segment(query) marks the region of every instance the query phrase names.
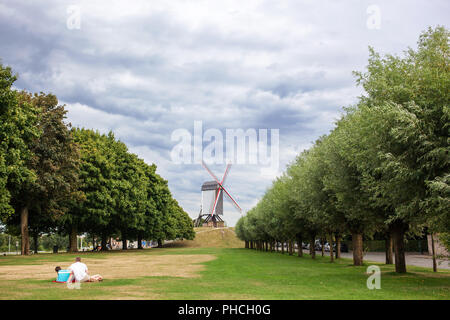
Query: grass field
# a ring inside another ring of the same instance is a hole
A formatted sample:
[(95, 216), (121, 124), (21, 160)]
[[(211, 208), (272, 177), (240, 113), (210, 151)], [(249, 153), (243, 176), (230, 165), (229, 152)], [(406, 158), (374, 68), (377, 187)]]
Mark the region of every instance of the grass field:
[(100, 273), (106, 277), (102, 283), (88, 283), (82, 284), (81, 290), (70, 290), (63, 284), (52, 283), (55, 274), (53, 270), (56, 265), (66, 267), (74, 260), (75, 254), (45, 254), (25, 257), (19, 256), (0, 257), (0, 299), (446, 299), (450, 299), (450, 273), (442, 271), (435, 274), (425, 268), (409, 267), (409, 273), (402, 275), (395, 274), (392, 266), (379, 265), (382, 271), (381, 282), (381, 290), (369, 290), (366, 286), (367, 275), (365, 273), (367, 266), (359, 267), (351, 266), (351, 260), (343, 259), (333, 264), (329, 263), (329, 258), (318, 257), (314, 261), (307, 255), (302, 258), (274, 253), (259, 252), (252, 250), (237, 248), (168, 248), (99, 253), (78, 253), (90, 269), (90, 273)]

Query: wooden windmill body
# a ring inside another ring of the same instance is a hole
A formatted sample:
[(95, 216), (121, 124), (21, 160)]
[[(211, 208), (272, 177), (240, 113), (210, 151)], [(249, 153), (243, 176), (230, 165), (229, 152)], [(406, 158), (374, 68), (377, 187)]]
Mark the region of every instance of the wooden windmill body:
[(201, 209), (198, 217), (195, 222), (196, 227), (202, 226), (213, 227), (225, 227), (225, 222), (222, 217), (224, 213), (223, 208), (223, 197), (224, 193), (232, 202), (235, 207), (241, 212), (241, 208), (239, 206), (224, 187), (223, 185), (230, 168), (232, 164), (228, 164), (221, 182), (218, 179), (206, 165), (204, 162), (203, 166), (214, 179), (214, 181), (208, 181), (202, 184), (201, 190), (202, 194), (202, 200)]

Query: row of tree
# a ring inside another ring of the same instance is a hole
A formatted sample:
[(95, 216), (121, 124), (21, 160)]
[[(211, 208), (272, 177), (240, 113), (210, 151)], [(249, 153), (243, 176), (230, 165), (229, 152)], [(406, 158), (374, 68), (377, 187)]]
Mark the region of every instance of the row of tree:
[(13, 87), (16, 77), (10, 68), (0, 65), (0, 219), (10, 233), (21, 233), (21, 254), (28, 254), (30, 249), (30, 233), (36, 242), (41, 234), (55, 232), (69, 235), (71, 252), (77, 250), (77, 234), (86, 232), (101, 239), (101, 248), (106, 249), (107, 238), (120, 236), (126, 250), (128, 240), (138, 240), (139, 247), (142, 239), (162, 240), (181, 238), (191, 239), (195, 236), (191, 219), (172, 196), (166, 181), (156, 173), (156, 165), (149, 165), (128, 150), (125, 144), (117, 140), (112, 133), (104, 134), (92, 130), (72, 128), (66, 121), (66, 111), (53, 94), (31, 94), (24, 91), (17, 91)]
[[(257, 205), (238, 221), (235, 231), (248, 247), (266, 248), (276, 242), (298, 242), (299, 255), (303, 254), (301, 242), (307, 239), (313, 249), (316, 237), (327, 237), (330, 244), (337, 243), (336, 249), (340, 250), (339, 241), (346, 235), (352, 235), (354, 265), (361, 265), (363, 261), (363, 240), (376, 232), (386, 234), (387, 263), (393, 263), (391, 251), (395, 251), (395, 271), (401, 273), (406, 272), (404, 243), (406, 234), (421, 234), (426, 229), (429, 233), (450, 231), (450, 196), (449, 145), (450, 113), (449, 32), (444, 26), (426, 30), (419, 38), (417, 50), (409, 49), (402, 57), (390, 55), (382, 56), (371, 49), (367, 72), (355, 72), (358, 84), (364, 87), (366, 94), (360, 97), (356, 105), (344, 109), (342, 116), (331, 133), (318, 139), (310, 149), (301, 153), (281, 177), (277, 178)], [(333, 262), (333, 245), (330, 256)], [(311, 252), (313, 259), (315, 254), (314, 248)]]

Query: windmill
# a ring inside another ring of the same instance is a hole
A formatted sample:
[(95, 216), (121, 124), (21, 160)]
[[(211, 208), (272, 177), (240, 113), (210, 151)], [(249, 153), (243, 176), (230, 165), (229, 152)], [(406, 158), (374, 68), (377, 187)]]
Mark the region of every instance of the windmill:
[(219, 216), (223, 216), (223, 195), (225, 194), (239, 212), (243, 212), (238, 204), (224, 187), (223, 185), (226, 179), (230, 169), (231, 163), (227, 165), (225, 172), (221, 181), (213, 173), (202, 160), (202, 165), (206, 170), (213, 177), (214, 181), (208, 181), (204, 183), (201, 188), (202, 194), (202, 203), (200, 212), (194, 226), (200, 226), (203, 220), (203, 225), (218, 227), (224, 226), (224, 220)]

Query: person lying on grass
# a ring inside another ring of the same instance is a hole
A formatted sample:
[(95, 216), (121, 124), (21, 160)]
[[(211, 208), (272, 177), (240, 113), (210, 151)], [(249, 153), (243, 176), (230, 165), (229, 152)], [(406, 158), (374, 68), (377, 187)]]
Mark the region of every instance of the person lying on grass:
[(101, 281), (103, 280), (102, 276), (98, 274), (89, 277), (87, 265), (83, 263), (82, 264), (80, 256), (75, 258), (75, 263), (74, 263), (68, 268), (70, 272), (70, 275), (67, 281), (69, 284), (74, 278), (76, 282), (92, 282)]

